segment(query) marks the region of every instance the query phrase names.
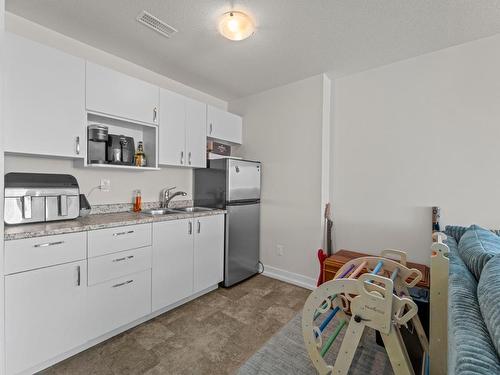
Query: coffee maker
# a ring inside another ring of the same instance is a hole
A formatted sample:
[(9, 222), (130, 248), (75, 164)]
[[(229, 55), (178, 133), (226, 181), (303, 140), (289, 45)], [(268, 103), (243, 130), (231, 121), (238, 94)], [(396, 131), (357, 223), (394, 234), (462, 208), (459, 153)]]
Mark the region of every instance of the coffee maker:
[(108, 134), (108, 148), (107, 152), (108, 156), (108, 163), (122, 165), (134, 165), (135, 147), (134, 138), (122, 135)]
[(100, 124), (93, 124), (88, 126), (88, 158), (87, 160), (88, 164), (104, 164), (108, 163), (108, 127)]

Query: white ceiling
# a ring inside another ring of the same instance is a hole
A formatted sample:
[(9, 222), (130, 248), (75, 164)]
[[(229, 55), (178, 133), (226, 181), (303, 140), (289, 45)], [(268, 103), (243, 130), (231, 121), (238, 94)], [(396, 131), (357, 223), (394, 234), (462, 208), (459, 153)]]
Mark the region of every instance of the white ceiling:
[[(243, 0), (239, 1), (203, 0), (6, 0), (6, 9), (11, 12), (86, 43), (131, 61), (176, 80), (226, 100), (235, 99), (327, 71), (333, 78), (379, 66), (487, 36), (500, 33), (500, 0)], [(245, 10), (255, 18), (258, 29), (253, 36), (243, 42), (230, 42), (219, 35), (216, 28), (218, 16), (231, 9), (231, 2), (237, 10)], [(143, 8), (180, 31), (168, 40), (137, 22), (135, 18)]]

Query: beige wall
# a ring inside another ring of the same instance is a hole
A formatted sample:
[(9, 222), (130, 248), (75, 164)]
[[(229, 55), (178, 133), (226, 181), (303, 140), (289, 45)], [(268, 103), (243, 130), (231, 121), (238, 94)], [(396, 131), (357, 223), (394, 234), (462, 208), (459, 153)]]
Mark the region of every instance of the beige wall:
[[(75, 168), (72, 160), (7, 155), (4, 171), (56, 173), (66, 173), (74, 175), (78, 179), (82, 192), (86, 194), (95, 186), (99, 185), (101, 178), (111, 179), (111, 192), (94, 191), (89, 198), (91, 204), (131, 202), (134, 189), (141, 189), (144, 201), (151, 201), (158, 200), (160, 189), (167, 186), (175, 186), (191, 194), (191, 184), (192, 174), (190, 169), (172, 168), (163, 168), (159, 171), (151, 171), (145, 172), (109, 170), (104, 171), (92, 169)], [(221, 100), (146, 69), (130, 62), (70, 38), (10, 13), (6, 13), (6, 29), (9, 31), (91, 61), (114, 69), (179, 93), (221, 108), (227, 109), (227, 102)]]
[(355, 249), (376, 253), (384, 247), (407, 249), (412, 260), (429, 263), (431, 216), (430, 207), (436, 205), (442, 208), (442, 221), (446, 224), (468, 225), (474, 222), (489, 227), (500, 228), (500, 218), (498, 214), (500, 179), (498, 169), (500, 158), (500, 36), (495, 36), (336, 80), (334, 93), (333, 194), (337, 247)]
[[(329, 85), (329, 79), (323, 75), (319, 75), (229, 103), (229, 110), (244, 116), (243, 128), (245, 144), (237, 151), (247, 158), (261, 161), (263, 166), (261, 217), (261, 260), (269, 270), (300, 279), (305, 283), (313, 284), (318, 272), (316, 252), (322, 244), (322, 177), (323, 159), (322, 139), (324, 122), (329, 126), (329, 120), (324, 117), (323, 111), (325, 106), (329, 109), (329, 95), (324, 105), (324, 87)], [(284, 249), (282, 257), (277, 252), (277, 245), (283, 245)]]

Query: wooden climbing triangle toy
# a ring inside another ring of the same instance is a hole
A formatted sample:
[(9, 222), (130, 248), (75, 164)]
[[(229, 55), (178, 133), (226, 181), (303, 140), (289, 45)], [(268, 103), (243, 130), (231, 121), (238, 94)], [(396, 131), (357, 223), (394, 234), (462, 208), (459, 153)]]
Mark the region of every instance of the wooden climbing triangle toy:
[[(428, 370), (428, 354), (429, 345), (425, 332), (417, 314), (418, 309), (411, 297), (408, 289), (414, 287), (423, 277), (418, 269), (411, 269), (406, 266), (406, 253), (395, 250), (384, 250), (381, 257), (363, 257), (351, 260), (338, 271), (334, 279), (323, 284), (311, 293), (306, 302), (303, 310), (302, 327), (305, 344), (312, 362), (319, 373), (340, 375), (347, 374), (363, 334), (366, 327), (376, 330), (380, 333), (392, 367), (396, 375), (426, 374)], [(417, 366), (413, 366), (400, 331), (401, 327), (411, 324), (422, 349), (422, 362)], [(340, 348), (333, 364), (326, 363), (324, 357), (344, 329), (345, 331)], [(328, 326), (335, 323), (335, 327), (328, 337), (324, 337)], [(387, 257), (395, 255), (399, 257), (399, 262)]]

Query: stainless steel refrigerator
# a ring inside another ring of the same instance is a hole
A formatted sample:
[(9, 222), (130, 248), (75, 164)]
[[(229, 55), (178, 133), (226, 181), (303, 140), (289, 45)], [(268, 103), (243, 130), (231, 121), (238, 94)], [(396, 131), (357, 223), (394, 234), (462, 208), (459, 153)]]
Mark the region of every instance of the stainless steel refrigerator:
[(204, 169), (195, 169), (194, 174), (194, 205), (199, 206), (226, 209), (225, 234), (224, 279), (223, 285), (227, 287), (235, 284), (258, 273), (259, 267), (260, 213), (261, 167), (260, 162), (225, 158), (226, 159), (210, 160), (208, 168)]

